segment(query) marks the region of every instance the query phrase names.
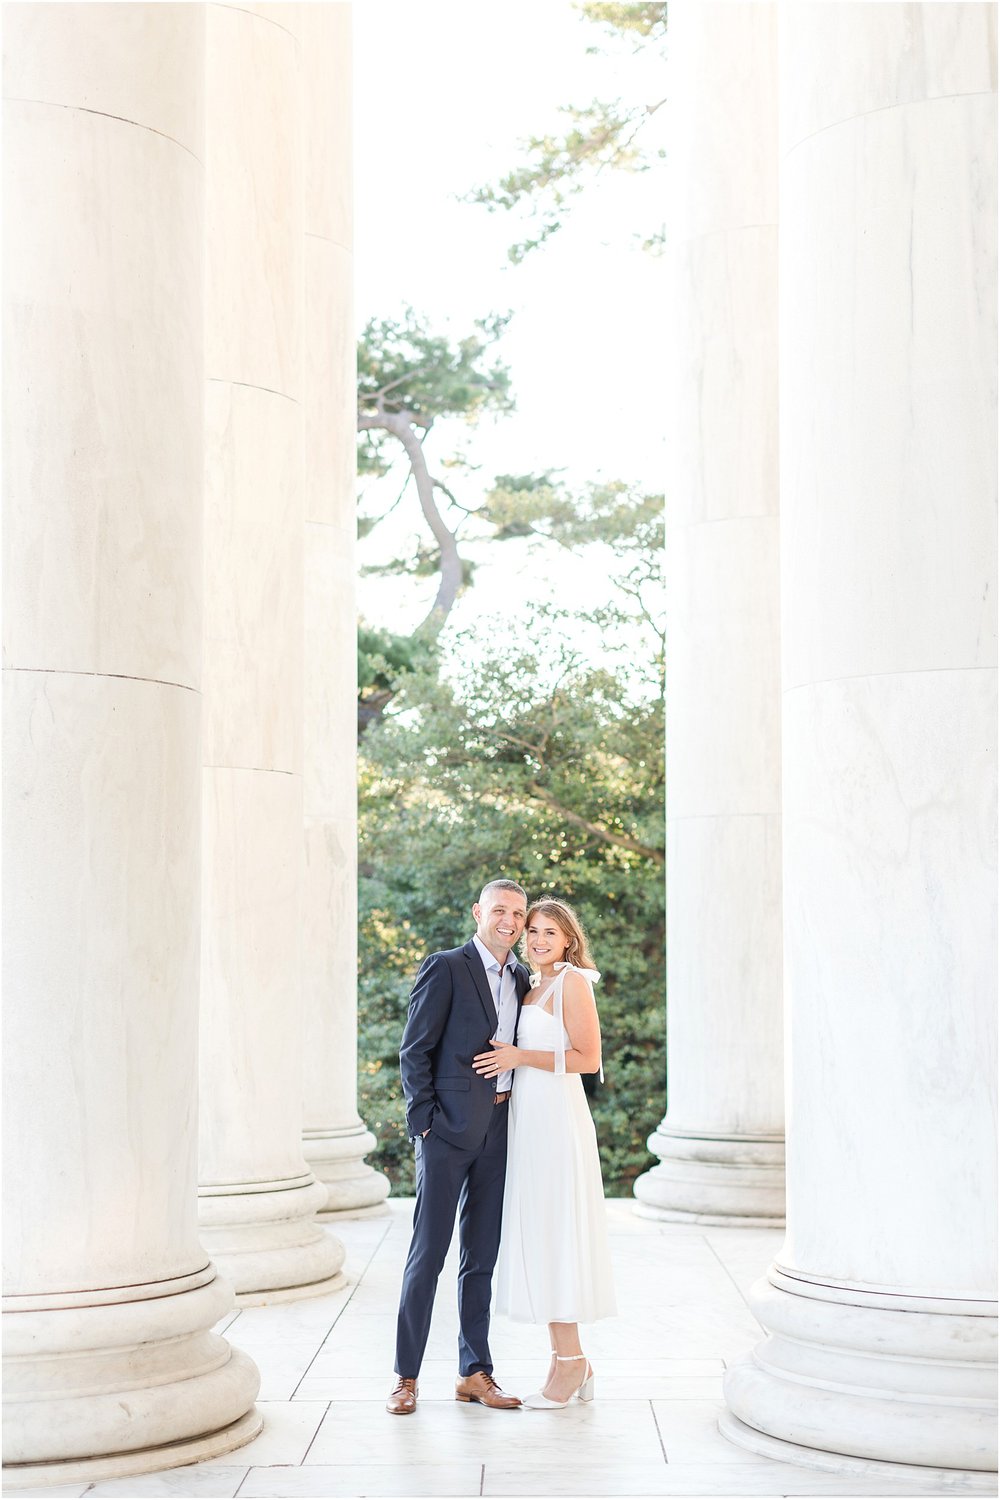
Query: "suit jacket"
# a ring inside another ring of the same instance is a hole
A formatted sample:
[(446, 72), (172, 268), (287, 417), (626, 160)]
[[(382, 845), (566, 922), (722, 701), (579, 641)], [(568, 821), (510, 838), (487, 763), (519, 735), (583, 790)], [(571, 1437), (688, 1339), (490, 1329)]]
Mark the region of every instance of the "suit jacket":
[[(497, 1014), (483, 962), (472, 939), (462, 947), (433, 953), (422, 964), (410, 995), (408, 1016), (400, 1048), (400, 1073), (407, 1106), (407, 1130), (413, 1140), (429, 1128), (453, 1145), (470, 1149), (485, 1139), (496, 1092), (496, 1080), (482, 1077), (472, 1069), (473, 1056), (490, 1050), (489, 1041), (496, 1034)], [(530, 987), (528, 971), (521, 963), (515, 965), (518, 1021), (524, 995)]]

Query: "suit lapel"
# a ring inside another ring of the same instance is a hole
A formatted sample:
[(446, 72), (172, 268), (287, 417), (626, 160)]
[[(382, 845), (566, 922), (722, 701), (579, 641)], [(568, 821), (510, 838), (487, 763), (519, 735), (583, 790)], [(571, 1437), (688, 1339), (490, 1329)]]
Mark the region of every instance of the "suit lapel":
[(515, 970), (517, 1003), (514, 1038), (515, 1046), (517, 1041), (517, 1033), (519, 1025), (524, 997), (530, 989), (530, 976), (526, 968), (522, 964), (518, 963)]
[(462, 949), (470, 968), (472, 978), (488, 1018), (492, 1034), (496, 1028), (498, 1016), (481, 957), (472, 940)]

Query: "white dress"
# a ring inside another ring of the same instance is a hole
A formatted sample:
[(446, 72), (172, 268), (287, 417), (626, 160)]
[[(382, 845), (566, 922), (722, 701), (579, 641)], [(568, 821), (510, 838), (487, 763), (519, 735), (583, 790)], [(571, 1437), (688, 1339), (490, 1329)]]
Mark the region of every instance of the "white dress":
[[(518, 1027), (518, 1047), (557, 1053), (555, 1073), (525, 1066), (515, 1070), (509, 1125), (508, 1152), (500, 1246), (495, 1278), (496, 1311), (515, 1321), (542, 1324), (550, 1322), (587, 1323), (616, 1314), (602, 1177), (595, 1130), (580, 1075), (565, 1073), (565, 1051), (571, 1044), (562, 1022), (562, 990), (567, 966), (563, 966), (553, 986), (543, 996), (545, 1009), (533, 1003), (523, 1004)], [(590, 981), (600, 977), (592, 970), (576, 970)]]

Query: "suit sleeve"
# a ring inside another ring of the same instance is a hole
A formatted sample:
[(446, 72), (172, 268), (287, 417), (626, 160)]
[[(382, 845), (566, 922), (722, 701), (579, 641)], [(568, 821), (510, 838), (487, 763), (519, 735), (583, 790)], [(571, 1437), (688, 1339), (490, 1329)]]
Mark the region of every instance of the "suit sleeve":
[(432, 1084), (432, 1053), (441, 1038), (450, 1012), (453, 989), (450, 966), (443, 954), (432, 954), (422, 964), (410, 995), (408, 1015), (400, 1047), (400, 1074), (406, 1105), (407, 1130), (411, 1139), (429, 1129), (436, 1100)]

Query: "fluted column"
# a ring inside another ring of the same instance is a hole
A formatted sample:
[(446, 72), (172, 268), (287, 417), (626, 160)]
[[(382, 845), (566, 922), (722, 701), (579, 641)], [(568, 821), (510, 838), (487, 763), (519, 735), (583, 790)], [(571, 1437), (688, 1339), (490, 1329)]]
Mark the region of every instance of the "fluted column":
[(4, 204), (5, 591), (4, 644), (5, 969), (4, 1478), (19, 1486), (86, 1480), (165, 1467), (230, 1451), (258, 1431), (256, 1367), (209, 1330), (233, 1301), (199, 1241), (196, 1208), (196, 1085), (199, 913), (202, 423), (203, 14), (198, 6), (52, 4), (5, 7)]
[(376, 1143), (357, 1111), (356, 628), (354, 540), (356, 528), (355, 471), (356, 437), (355, 354), (352, 305), (351, 20), (347, 5), (311, 6), (302, 11), (306, 159), (304, 267), (306, 296), (304, 412), (305, 418), (304, 850), (303, 931), (304, 1059), (304, 1156), (327, 1191), (325, 1212), (342, 1216), (380, 1212), (390, 1184), (363, 1159)]
[(768, 1338), (726, 1374), (727, 1434), (747, 1448), (823, 1468), (900, 1475), (899, 1464), (967, 1470), (966, 1488), (994, 1494), (996, 1309), (994, 1188), (996, 655), (995, 412), (996, 331), (995, 8), (987, 4), (790, 5), (782, 15), (782, 258), (781, 397), (785, 938), (790, 1128), (788, 1238), (754, 1300)]
[(779, 647), (777, 441), (777, 202), (776, 19), (774, 5), (680, 2), (670, 7), (669, 108), (672, 112), (670, 202), (670, 325), (665, 413), (668, 425), (667, 526), (667, 1114), (648, 1145), (661, 1162), (635, 1182), (636, 1212), (654, 1218), (749, 1224), (780, 1222), (783, 1212)]
[(314, 1221), (327, 1196), (303, 1160), (301, 1053), (303, 491), (302, 268), (303, 216), (300, 7), (287, 4), (253, 10), (214, 4), (208, 11), (206, 410), (204, 911), (201, 1052), (201, 1220), (204, 1241), (245, 1301), (315, 1294), (342, 1283), (343, 1247)]

